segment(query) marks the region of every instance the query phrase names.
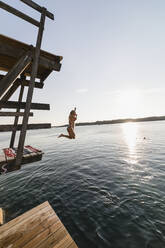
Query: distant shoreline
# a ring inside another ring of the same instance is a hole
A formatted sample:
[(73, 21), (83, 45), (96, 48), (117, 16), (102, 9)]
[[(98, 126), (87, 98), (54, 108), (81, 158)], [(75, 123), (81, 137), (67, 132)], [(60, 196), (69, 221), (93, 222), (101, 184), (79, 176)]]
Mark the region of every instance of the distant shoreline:
[[(107, 120), (92, 122), (86, 122), (76, 123), (76, 126), (82, 126), (97, 125), (114, 124), (122, 123), (135, 122), (139, 122), (156, 121), (161, 121), (165, 120), (165, 116), (152, 116), (152, 117), (136, 118), (119, 119), (111, 120)], [(67, 124), (63, 125), (57, 126), (52, 126), (52, 128), (55, 127), (65, 127), (69, 125)]]

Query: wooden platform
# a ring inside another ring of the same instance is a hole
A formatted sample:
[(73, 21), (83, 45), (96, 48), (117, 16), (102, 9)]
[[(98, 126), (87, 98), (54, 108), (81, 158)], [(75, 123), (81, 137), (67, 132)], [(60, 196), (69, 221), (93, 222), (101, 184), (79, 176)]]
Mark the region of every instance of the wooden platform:
[[(32, 51), (33, 53), (33, 48), (32, 46), (19, 41), (0, 34), (0, 70), (8, 72), (22, 55), (23, 54), (28, 51)], [(47, 52), (42, 50), (41, 50), (40, 54), (38, 71), (37, 74), (37, 78), (39, 78), (43, 80), (45, 80), (50, 73), (54, 70), (56, 71), (60, 71), (61, 65), (60, 61), (64, 58), (62, 56), (58, 56)], [(31, 74), (31, 62), (28, 67), (27, 67), (25, 71), (25, 75), (30, 76)]]
[(56, 214), (48, 202), (44, 202), (44, 203), (36, 207), (20, 216), (9, 222), (0, 227), (0, 241), (1, 247), (6, 248), (63, 248), (78, 248), (77, 246)]
[[(0, 174), (4, 174), (19, 169), (15, 166), (15, 162), (17, 150), (16, 148), (4, 148), (2, 154), (0, 154)], [(40, 161), (42, 158), (43, 153), (42, 151), (28, 145), (24, 147), (23, 155), (22, 164), (32, 163), (33, 162)]]

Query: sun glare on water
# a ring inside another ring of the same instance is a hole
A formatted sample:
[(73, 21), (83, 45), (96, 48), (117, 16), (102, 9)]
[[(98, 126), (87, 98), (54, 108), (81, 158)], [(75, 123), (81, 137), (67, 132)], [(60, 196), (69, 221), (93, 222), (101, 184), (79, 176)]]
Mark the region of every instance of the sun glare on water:
[(137, 123), (129, 122), (130, 123), (126, 123), (122, 124), (122, 128), (124, 136), (124, 140), (125, 140), (127, 147), (128, 145), (129, 157), (129, 161), (132, 163), (137, 163), (136, 145), (137, 141), (138, 128), (138, 124)]

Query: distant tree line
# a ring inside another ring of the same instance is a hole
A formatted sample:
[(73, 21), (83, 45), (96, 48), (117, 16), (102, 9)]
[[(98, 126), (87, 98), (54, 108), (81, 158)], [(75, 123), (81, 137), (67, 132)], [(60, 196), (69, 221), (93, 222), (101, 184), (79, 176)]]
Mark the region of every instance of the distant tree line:
[[(154, 121), (158, 121), (165, 120), (165, 116), (152, 116), (152, 117), (136, 118), (119, 119), (111, 120), (96, 121), (94, 122), (84, 122), (76, 123), (76, 126), (80, 126), (95, 125), (113, 124), (122, 123), (135, 122), (139, 122)], [(67, 123), (66, 125), (58, 126), (59, 127), (64, 127), (68, 126)]]

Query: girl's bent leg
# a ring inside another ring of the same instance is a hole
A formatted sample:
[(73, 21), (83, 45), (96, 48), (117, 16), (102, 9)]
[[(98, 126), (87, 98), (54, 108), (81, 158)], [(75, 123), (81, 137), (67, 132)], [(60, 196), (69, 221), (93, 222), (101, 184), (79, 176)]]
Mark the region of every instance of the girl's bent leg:
[(72, 137), (68, 135), (60, 134), (58, 137), (58, 138), (63, 137), (70, 139), (72, 139)]

